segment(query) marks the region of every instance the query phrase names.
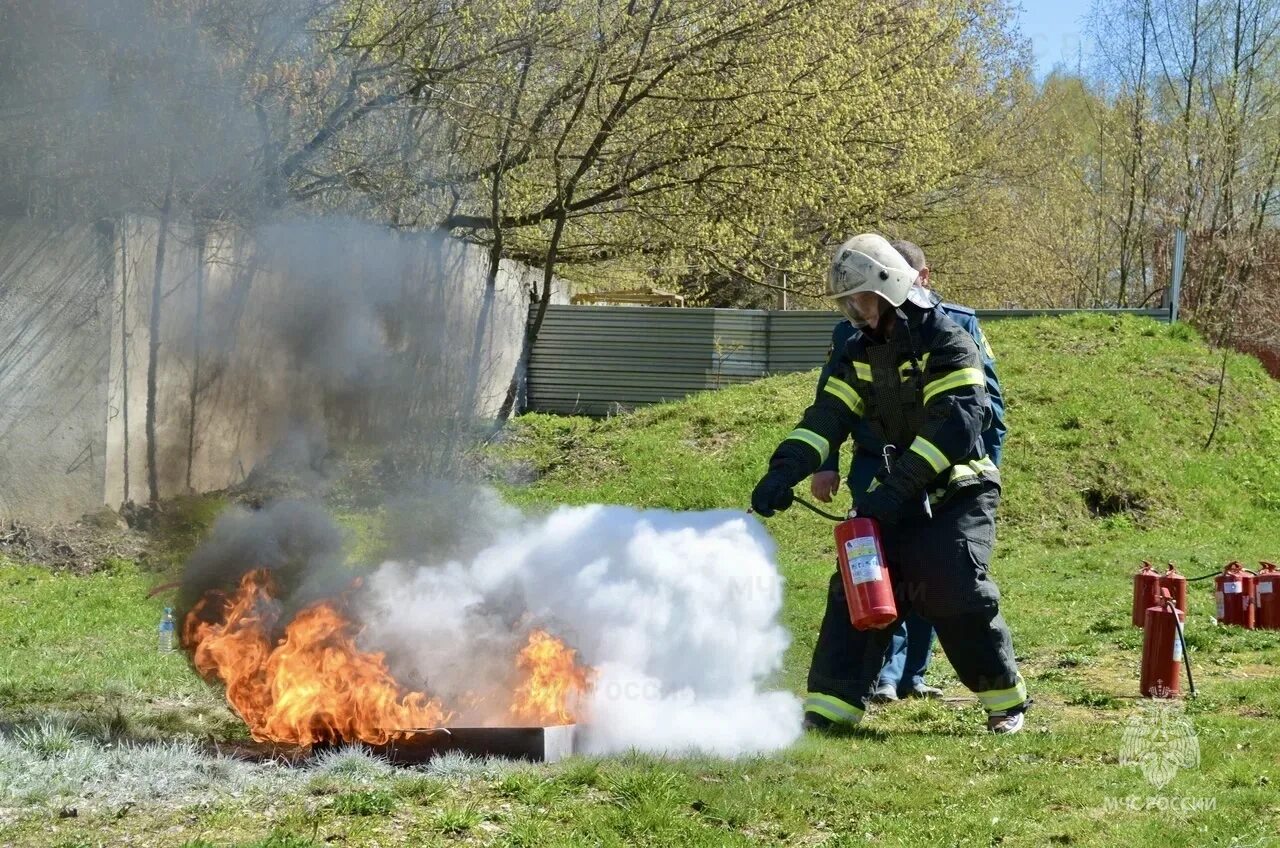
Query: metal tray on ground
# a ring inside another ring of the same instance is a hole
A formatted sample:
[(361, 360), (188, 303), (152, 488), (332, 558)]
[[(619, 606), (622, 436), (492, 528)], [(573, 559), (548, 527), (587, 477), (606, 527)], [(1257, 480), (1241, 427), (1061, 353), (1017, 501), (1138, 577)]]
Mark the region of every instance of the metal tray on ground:
[(412, 729), (408, 738), (394, 741), (380, 746), (371, 746), (372, 751), (393, 763), (407, 765), (425, 762), (436, 756), (449, 752), (459, 752), (474, 756), (491, 756), (554, 763), (573, 754), (577, 725), (565, 725), (518, 727), (461, 727)]

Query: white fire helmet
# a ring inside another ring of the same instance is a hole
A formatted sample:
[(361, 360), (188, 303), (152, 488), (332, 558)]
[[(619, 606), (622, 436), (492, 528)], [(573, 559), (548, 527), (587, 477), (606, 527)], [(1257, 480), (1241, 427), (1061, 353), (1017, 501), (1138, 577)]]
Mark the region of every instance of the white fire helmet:
[(856, 326), (865, 326), (866, 320), (854, 309), (852, 295), (861, 292), (873, 292), (894, 308), (902, 305), (919, 275), (885, 238), (877, 234), (868, 233), (854, 236), (842, 244), (835, 253), (828, 276), (828, 295)]

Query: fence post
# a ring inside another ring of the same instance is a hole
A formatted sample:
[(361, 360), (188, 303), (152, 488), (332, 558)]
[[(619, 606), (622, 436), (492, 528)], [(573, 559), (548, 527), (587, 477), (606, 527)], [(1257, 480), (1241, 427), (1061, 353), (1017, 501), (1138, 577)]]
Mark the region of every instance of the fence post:
[(1186, 232), (1180, 228), (1175, 231), (1175, 240), (1172, 270), (1170, 301), (1170, 313), (1169, 318), (1170, 324), (1177, 323), (1180, 299), (1180, 293), (1183, 277), (1186, 246)]
[(763, 368), (760, 376), (766, 376), (771, 373), (772, 363), (772, 334), (773, 310), (765, 310), (763, 326), (764, 344)]

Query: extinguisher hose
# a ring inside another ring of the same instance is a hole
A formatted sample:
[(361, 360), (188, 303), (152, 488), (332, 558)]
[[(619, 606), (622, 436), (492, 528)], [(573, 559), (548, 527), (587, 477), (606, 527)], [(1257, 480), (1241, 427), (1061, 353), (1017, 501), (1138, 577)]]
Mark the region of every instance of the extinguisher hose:
[(794, 501), (814, 513), (830, 520), (837, 522), (842, 522), (846, 520), (846, 516), (842, 516), (832, 513), (827, 512), (800, 497), (795, 496)]
[(1185, 641), (1183, 628), (1178, 613), (1175, 603), (1171, 598), (1166, 598), (1165, 601), (1173, 615), (1178, 639), (1182, 649), (1182, 657), (1187, 676), (1188, 682), (1189, 696), (1194, 698), (1196, 695), (1196, 691), (1192, 673), (1189, 655)]
[[(1196, 577), (1186, 578), (1187, 582), (1196, 582), (1198, 581), (1212, 578), (1224, 573), (1224, 570), (1221, 569), (1210, 573)], [(1241, 569), (1241, 570), (1254, 576), (1257, 577), (1257, 572), (1247, 569)]]

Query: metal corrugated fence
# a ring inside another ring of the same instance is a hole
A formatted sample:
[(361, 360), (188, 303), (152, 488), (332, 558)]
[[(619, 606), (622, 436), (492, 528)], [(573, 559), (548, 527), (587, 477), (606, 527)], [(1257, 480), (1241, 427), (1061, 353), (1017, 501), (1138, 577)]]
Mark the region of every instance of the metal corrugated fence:
[[(691, 393), (749, 381), (769, 374), (808, 370), (820, 366), (827, 351), (837, 314), (825, 311), (774, 311), (758, 310), (550, 305), (531, 356), (528, 377), (528, 409), (537, 411), (601, 416), (640, 405), (678, 399)], [(1168, 321), (1168, 309), (1120, 310), (979, 310), (980, 318), (1008, 318), (1066, 314), (1083, 311), (1130, 314)]]

